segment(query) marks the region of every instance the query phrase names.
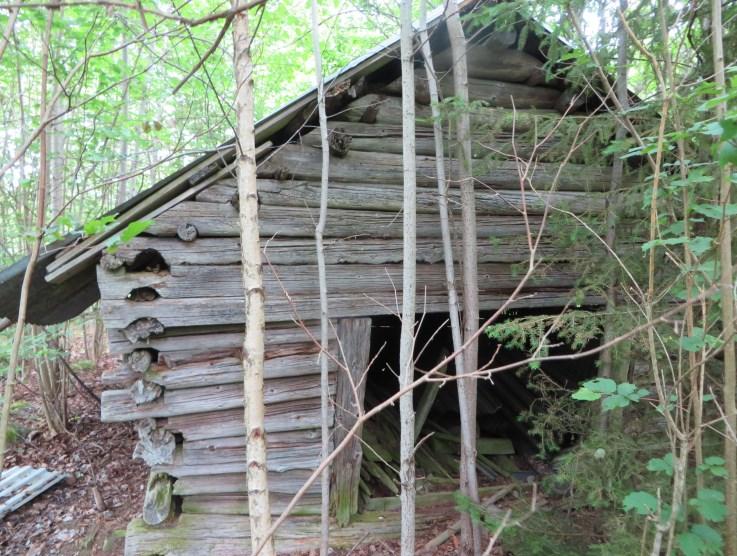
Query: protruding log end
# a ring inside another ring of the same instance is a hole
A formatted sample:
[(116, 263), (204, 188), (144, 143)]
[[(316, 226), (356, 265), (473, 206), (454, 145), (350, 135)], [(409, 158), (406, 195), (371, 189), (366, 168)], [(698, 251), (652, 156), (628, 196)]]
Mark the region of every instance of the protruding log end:
[(329, 147), (330, 153), (337, 157), (342, 158), (348, 154), (352, 140), (352, 136), (347, 133), (344, 128), (338, 127), (332, 130), (329, 136)]
[(198, 236), (198, 231), (195, 225), (186, 222), (181, 224), (177, 227), (177, 237), (181, 240), (186, 242), (190, 242), (195, 240)]
[(144, 522), (149, 525), (154, 526), (161, 524), (168, 519), (172, 511), (172, 502), (173, 484), (172, 479), (167, 473), (155, 472), (150, 474), (144, 499), (142, 517)]
[(154, 383), (143, 379), (139, 379), (130, 386), (128, 390), (129, 393), (136, 405), (142, 405), (153, 402), (163, 394), (163, 387)]
[(134, 343), (145, 340), (153, 336), (157, 336), (163, 334), (165, 330), (163, 325), (155, 318), (147, 317), (145, 318), (137, 319), (124, 328), (122, 331), (126, 338), (132, 343)]
[(167, 429), (157, 427), (154, 419), (144, 419), (136, 423), (136, 428), (138, 433), (139, 439), (134, 449), (133, 459), (141, 459), (149, 466), (173, 464), (174, 458), (174, 453), (176, 445), (176, 441), (174, 435)]
[(154, 359), (153, 354), (150, 350), (144, 349), (137, 349), (130, 353), (126, 358), (125, 362), (129, 369), (137, 374), (143, 374), (149, 370)]
[(566, 89), (559, 97), (555, 105), (555, 109), (561, 114), (565, 114), (569, 112), (575, 112), (584, 105), (586, 101), (585, 97), (581, 92), (570, 89)]
[(124, 267), (124, 260), (111, 253), (105, 253), (100, 260), (100, 265), (105, 271), (112, 272), (116, 271)]

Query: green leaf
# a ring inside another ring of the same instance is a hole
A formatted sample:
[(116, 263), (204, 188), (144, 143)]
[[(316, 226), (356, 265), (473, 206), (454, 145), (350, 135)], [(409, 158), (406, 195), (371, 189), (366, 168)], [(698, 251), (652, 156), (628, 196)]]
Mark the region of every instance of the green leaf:
[(688, 243), (690, 249), (692, 253), (698, 257), (704, 253), (711, 248), (713, 240), (709, 237), (697, 236), (690, 239)]
[(653, 515), (657, 511), (658, 501), (656, 497), (649, 493), (644, 491), (635, 491), (630, 493), (623, 499), (623, 507), (625, 511), (633, 510), (640, 515)]
[(709, 218), (720, 219), (723, 217), (731, 217), (737, 215), (737, 204), (732, 203), (732, 204), (723, 205), (716, 204), (704, 205), (706, 204), (694, 205), (692, 208), (693, 211)]
[(597, 379), (589, 380), (582, 385), (593, 392), (597, 392), (603, 394), (614, 394), (617, 390), (617, 385), (615, 381), (611, 379), (607, 378), (595, 378)]
[(673, 455), (669, 453), (661, 458), (656, 458), (650, 459), (647, 465), (647, 469), (652, 472), (659, 473), (664, 473), (669, 476), (673, 475), (674, 468), (673, 461)]
[(720, 552), (720, 551), (723, 546), (724, 542), (720, 533), (708, 525), (704, 524), (695, 524), (691, 526), (691, 531), (703, 539), (707, 545), (709, 547), (715, 550), (715, 554)]
[(134, 238), (142, 233), (146, 230), (153, 224), (153, 220), (139, 220), (130, 223), (120, 234), (120, 238), (123, 243), (126, 243), (130, 241)]
[(585, 401), (595, 401), (600, 399), (602, 395), (598, 392), (594, 392), (590, 390), (584, 386), (581, 386), (577, 391), (573, 393), (571, 397), (576, 400)]
[(677, 535), (677, 543), (679, 548), (684, 555), (685, 556), (700, 556), (704, 554), (705, 544), (703, 539), (695, 533), (689, 532), (685, 532)]
[(729, 164), (737, 164), (737, 144), (731, 141), (725, 141), (719, 149), (718, 158), (720, 166), (725, 166)]
[(630, 401), (627, 397), (617, 394), (611, 395), (605, 398), (602, 403), (602, 411), (611, 411), (620, 408), (624, 408), (630, 405)]
[(689, 500), (689, 505), (694, 507), (703, 518), (709, 521), (718, 522), (723, 522), (726, 516), (727, 510), (724, 501), (725, 498), (722, 492), (712, 489), (703, 489), (698, 492), (697, 498)]
[(705, 459), (703, 463), (697, 467), (697, 472), (701, 473), (708, 472), (714, 476), (723, 478), (727, 476), (727, 471), (725, 465), (725, 461), (722, 457), (716, 456), (710, 456)]
[(642, 251), (647, 251), (657, 246), (674, 245), (678, 245), (686, 243), (689, 238), (683, 237), (678, 237), (662, 239), (657, 239), (646, 242), (642, 245)]

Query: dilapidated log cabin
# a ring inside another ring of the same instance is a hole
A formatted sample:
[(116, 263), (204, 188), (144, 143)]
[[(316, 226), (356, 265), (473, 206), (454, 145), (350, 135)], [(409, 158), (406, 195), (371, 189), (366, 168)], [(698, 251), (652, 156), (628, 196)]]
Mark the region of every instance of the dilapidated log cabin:
[[(104, 376), (101, 419), (107, 423), (135, 422), (141, 437), (134, 456), (143, 458), (151, 468), (142, 515), (127, 528), (126, 555), (249, 553), (241, 354), (244, 314), (239, 245), (238, 198), (234, 177), (234, 145), (228, 142), (115, 209), (118, 221), (103, 233), (52, 245), (42, 258), (34, 278), (30, 308), (30, 322), (45, 324), (71, 318), (99, 299), (112, 353), (120, 356), (120, 367)], [(521, 45), (514, 31), (476, 30), (468, 59), (474, 147), (481, 311), (497, 310), (519, 282), (518, 266), (529, 261), (528, 232), (539, 229), (548, 213), (603, 214), (611, 178), (611, 168), (592, 166), (578, 156), (570, 131), (598, 118), (588, 99), (572, 95), (564, 78), (545, 78), (546, 53), (540, 38), (530, 33)], [(327, 81), (331, 160), (326, 249), (330, 317), (334, 324), (332, 348), (354, 375), (362, 396), (378, 395), (372, 380), (396, 389), (394, 375), (375, 366), (391, 367), (391, 337), (398, 338), (402, 255), (402, 173), (398, 41), (388, 41)], [(273, 511), (280, 513), (320, 460), (319, 366), (317, 360), (319, 300), (314, 234), (320, 187), (321, 155), (313, 90), (257, 124), (259, 202), (267, 308), (265, 390), (269, 480)], [(425, 73), (417, 60), (418, 306), (428, 318), (448, 311), (437, 202), (435, 154)], [(332, 533), (335, 546), (357, 541), (370, 521), (372, 538), (398, 535), (397, 503), (372, 496), (362, 477), (364, 444), (356, 439), (333, 466), (333, 506), (338, 524)], [(531, 311), (565, 306), (579, 277), (573, 262), (582, 253), (574, 246), (561, 251), (552, 230), (543, 235), (538, 254), (545, 260), (513, 307)], [(312, 489), (277, 536), (279, 551), (313, 546), (318, 536), (318, 491)], [(338, 442), (357, 417), (346, 373), (332, 373), (331, 380), (333, 439)], [(439, 16), (432, 20), (431, 44), (444, 98), (452, 96), (452, 63), (444, 24)], [(24, 261), (2, 273), (2, 316), (15, 317), (18, 290)], [(153, 219), (146, 232), (112, 254), (105, 252), (106, 240), (131, 221)], [(499, 398), (525, 398), (524, 387), (507, 378), (496, 382), (496, 413), (480, 413), (479, 419), (517, 411)], [(452, 224), (460, 237), (459, 194), (452, 182), (456, 161), (447, 160)], [(577, 302), (596, 307), (602, 300), (591, 295)], [(420, 520), (432, 515), (432, 507), (420, 511)]]

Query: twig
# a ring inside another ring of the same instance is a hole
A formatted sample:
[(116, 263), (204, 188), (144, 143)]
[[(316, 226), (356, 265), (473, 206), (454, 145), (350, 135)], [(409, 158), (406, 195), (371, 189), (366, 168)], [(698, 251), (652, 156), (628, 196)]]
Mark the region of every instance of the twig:
[(89, 396), (93, 398), (95, 402), (99, 405), (101, 405), (101, 400), (80, 378), (72, 368), (65, 358), (59, 355), (59, 359), (62, 363), (66, 369), (69, 374), (74, 378), (77, 383)]

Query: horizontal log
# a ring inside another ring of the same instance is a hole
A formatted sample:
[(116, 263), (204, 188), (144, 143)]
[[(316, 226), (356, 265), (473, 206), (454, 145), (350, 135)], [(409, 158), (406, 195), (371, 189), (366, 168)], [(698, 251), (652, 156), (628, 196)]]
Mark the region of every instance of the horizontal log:
[[(184, 220), (194, 223), (200, 232), (200, 237), (240, 237), (237, 209), (228, 204), (183, 202), (160, 216), (152, 224), (146, 232), (159, 236), (174, 237), (178, 223)], [(402, 238), (402, 215), (396, 212), (331, 209), (328, 215), (325, 233), (325, 238)], [(282, 207), (263, 205), (258, 209), (261, 238), (294, 237), (306, 238), (314, 236), (316, 209), (296, 207)], [(513, 235), (520, 236), (526, 232), (522, 216), (500, 216), (478, 215), (477, 220), (477, 233), (480, 238), (498, 237)], [(434, 214), (419, 213), (417, 219), (417, 238), (440, 238), (439, 218)], [(451, 225), (452, 233), (460, 233), (460, 218), (452, 218)], [(533, 229), (542, 219), (537, 216), (529, 216)]]
[[(153, 470), (166, 473), (177, 478), (229, 474), (239, 474), (246, 475), (248, 466), (245, 457), (245, 446), (241, 450), (243, 454), (242, 461), (222, 462), (216, 459), (211, 463), (200, 465), (193, 465), (182, 463), (167, 464), (154, 466)], [(280, 473), (297, 469), (315, 469), (321, 462), (321, 452), (319, 443), (314, 446), (296, 449), (294, 448), (287, 451), (281, 450), (274, 453), (268, 452), (267, 457), (267, 467), (269, 471)]]
[[(210, 495), (204, 494), (186, 496), (182, 497), (182, 513), (189, 514), (210, 514), (249, 515), (248, 500), (247, 495), (230, 494)], [(316, 493), (304, 495), (291, 515), (299, 516), (310, 515), (320, 515), (320, 496)], [(293, 496), (274, 493), (270, 493), (270, 509), (273, 515), (278, 515), (286, 508)]]
[[(126, 301), (104, 300), (101, 305), (104, 320), (109, 328), (120, 328), (126, 323), (147, 314), (157, 314), (161, 321), (171, 326), (183, 326), (194, 323), (218, 325), (244, 323), (244, 311), (240, 298), (212, 298), (158, 299), (152, 302), (133, 303)], [(395, 314), (401, 310), (401, 293), (383, 293), (369, 297), (363, 294), (330, 297), (330, 317), (335, 318)], [(572, 288), (550, 289), (533, 288), (526, 291), (512, 306), (516, 308), (560, 307), (571, 300)], [(426, 293), (418, 290), (417, 311), (423, 313), (447, 312), (447, 293)], [(266, 321), (285, 321), (294, 319), (293, 306), (287, 302), (279, 303), (273, 300), (267, 306)], [(481, 310), (495, 310), (508, 300), (509, 292), (495, 290), (479, 292)], [(298, 304), (298, 315), (305, 319), (314, 319), (320, 316), (319, 297), (303, 297)], [(585, 304), (596, 305), (600, 303), (599, 296), (592, 296), (584, 300)]]
[[(243, 379), (243, 364), (240, 358), (226, 357), (205, 362), (184, 364), (170, 368), (156, 369), (149, 371), (145, 377), (147, 381), (163, 386), (168, 390), (202, 387), (212, 385), (240, 383)], [(269, 359), (264, 362), (264, 377), (267, 379), (293, 377), (319, 373), (320, 369), (317, 359), (317, 353), (312, 354), (289, 356)], [(331, 360), (329, 364), (331, 371), (335, 369), (335, 363)]]
[[(127, 353), (136, 349), (153, 349), (159, 352), (159, 363), (169, 364), (165, 358), (170, 357), (173, 365), (179, 364), (185, 355), (189, 353), (189, 359), (202, 361), (217, 357), (219, 352), (221, 357), (229, 354), (240, 353), (243, 343), (244, 332), (242, 327), (230, 326), (220, 327), (194, 327), (170, 328), (164, 335), (152, 338), (146, 341), (132, 344), (125, 338), (119, 330), (108, 329), (108, 338), (111, 354)], [(275, 323), (267, 326), (265, 340), (266, 358), (278, 357), (298, 353), (314, 353), (314, 343), (311, 339), (319, 336), (319, 326), (306, 322), (307, 332), (293, 323)], [(334, 338), (334, 333), (330, 330), (330, 337)]]
[[(158, 295), (157, 299), (147, 302), (127, 302), (132, 306), (149, 302), (153, 308), (161, 300), (209, 297), (226, 297), (243, 298), (243, 289), (240, 265), (227, 266), (182, 265), (171, 267), (169, 271), (160, 273), (140, 272), (100, 276), (99, 285), (102, 300), (126, 300), (130, 290), (138, 288), (152, 288)], [(393, 292), (401, 286), (403, 269), (401, 264), (371, 265), (326, 265), (328, 297), (346, 295), (372, 296), (382, 292)], [(317, 265), (301, 265), (297, 267), (272, 265), (264, 268), (263, 274), (267, 311), (273, 305), (287, 303), (284, 292), (288, 293), (298, 307), (303, 297), (319, 296), (318, 271)], [(483, 290), (512, 290), (519, 282), (518, 270), (508, 263), (483, 263), (478, 266), (478, 278)], [(561, 263), (540, 269), (529, 282), (529, 286), (572, 286), (578, 277), (569, 264)], [(417, 265), (417, 290), (424, 292), (443, 292), (447, 289), (444, 265), (438, 264)], [(460, 276), (460, 266), (456, 273)]]
[[(230, 384), (165, 391), (162, 397), (150, 403), (137, 406), (131, 398), (127, 390), (108, 390), (103, 392), (101, 398), (101, 421), (106, 422), (117, 422), (153, 418), (157, 418), (238, 408), (243, 407), (243, 384)], [(264, 402), (268, 404), (303, 398), (311, 398), (320, 395), (319, 374), (281, 379), (266, 380), (264, 384)], [(334, 390), (334, 376), (331, 380), (331, 390)]]
[[(240, 264), (240, 243), (237, 237), (211, 238), (200, 238), (188, 244), (172, 238), (158, 237), (139, 237), (119, 249), (119, 255), (129, 265), (143, 249), (156, 249), (170, 265), (217, 265)], [(345, 239), (325, 239), (326, 264), (372, 264), (401, 263), (403, 259), (403, 244), (400, 238), (379, 239), (347, 238)], [(276, 265), (317, 264), (314, 239), (277, 238), (262, 240), (262, 248), (266, 251), (262, 262)], [(479, 242), (477, 254), (480, 263), (514, 263), (526, 260), (530, 257), (526, 249), (520, 249), (520, 245), (526, 245), (527, 239), (525, 235), (495, 237), (494, 243), (487, 241)], [(417, 244), (417, 263), (443, 263), (442, 241), (433, 239), (418, 239)], [(584, 254), (584, 250), (575, 247), (563, 252), (554, 247), (552, 238), (542, 237), (537, 254), (544, 259), (555, 256), (569, 260), (578, 258)], [(459, 260), (461, 252), (460, 239), (454, 242), (454, 254)]]
[[(472, 78), (524, 83), (535, 85), (544, 82), (545, 74), (542, 61), (523, 51), (510, 48), (503, 48), (499, 46), (480, 44), (471, 44), (466, 55), (468, 76)], [(438, 53), (433, 56), (433, 64), (436, 71), (441, 72), (451, 71), (455, 64), (450, 47)]]
[[(330, 178), (332, 182), (391, 184), (403, 184), (403, 158), (401, 154), (351, 151), (343, 158), (332, 158), (330, 166)], [(579, 164), (540, 163), (533, 164), (527, 176), (526, 188), (540, 190), (555, 189), (561, 191), (604, 191), (608, 189), (611, 179), (611, 168)], [(259, 168), (258, 177), (263, 178), (320, 180), (322, 165), (320, 150), (309, 146), (294, 144), (285, 144), (276, 149)], [(473, 166), (473, 174), (476, 181), (496, 189), (520, 190), (520, 164), (510, 160), (479, 160)], [(417, 186), (437, 186), (436, 162), (434, 156), (416, 156)], [(446, 175), (451, 178), (458, 175), (458, 162), (452, 159), (451, 164), (446, 163)]]
[[(219, 494), (246, 493), (246, 474), (241, 472), (227, 474), (190, 476), (179, 478), (174, 484), (173, 494), (183, 496), (201, 494)], [(283, 472), (268, 472), (268, 479), (269, 492), (288, 494), (294, 494), (307, 480), (313, 471), (300, 469)], [(319, 491), (319, 482), (315, 482), (307, 491), (313, 493)]]
[[(236, 436), (244, 434), (244, 412), (242, 408), (174, 416), (160, 420), (159, 426), (164, 426), (173, 432), (180, 433), (183, 437), (185, 442)], [(268, 435), (283, 431), (310, 429), (320, 426), (320, 403), (319, 398), (305, 398), (265, 405), (265, 429)], [(332, 422), (332, 407), (330, 419)]]
[[(561, 117), (558, 112), (551, 110), (538, 110), (522, 109), (512, 110), (505, 108), (481, 107), (474, 107), (470, 112), (471, 126), (473, 131), (486, 130), (498, 130), (521, 133), (531, 130), (542, 120), (556, 120)], [(368, 94), (353, 101), (343, 110), (331, 119), (368, 123), (395, 124), (402, 121), (401, 97), (376, 94)], [(433, 120), (430, 106), (416, 105), (415, 110), (418, 126), (431, 127)]]

